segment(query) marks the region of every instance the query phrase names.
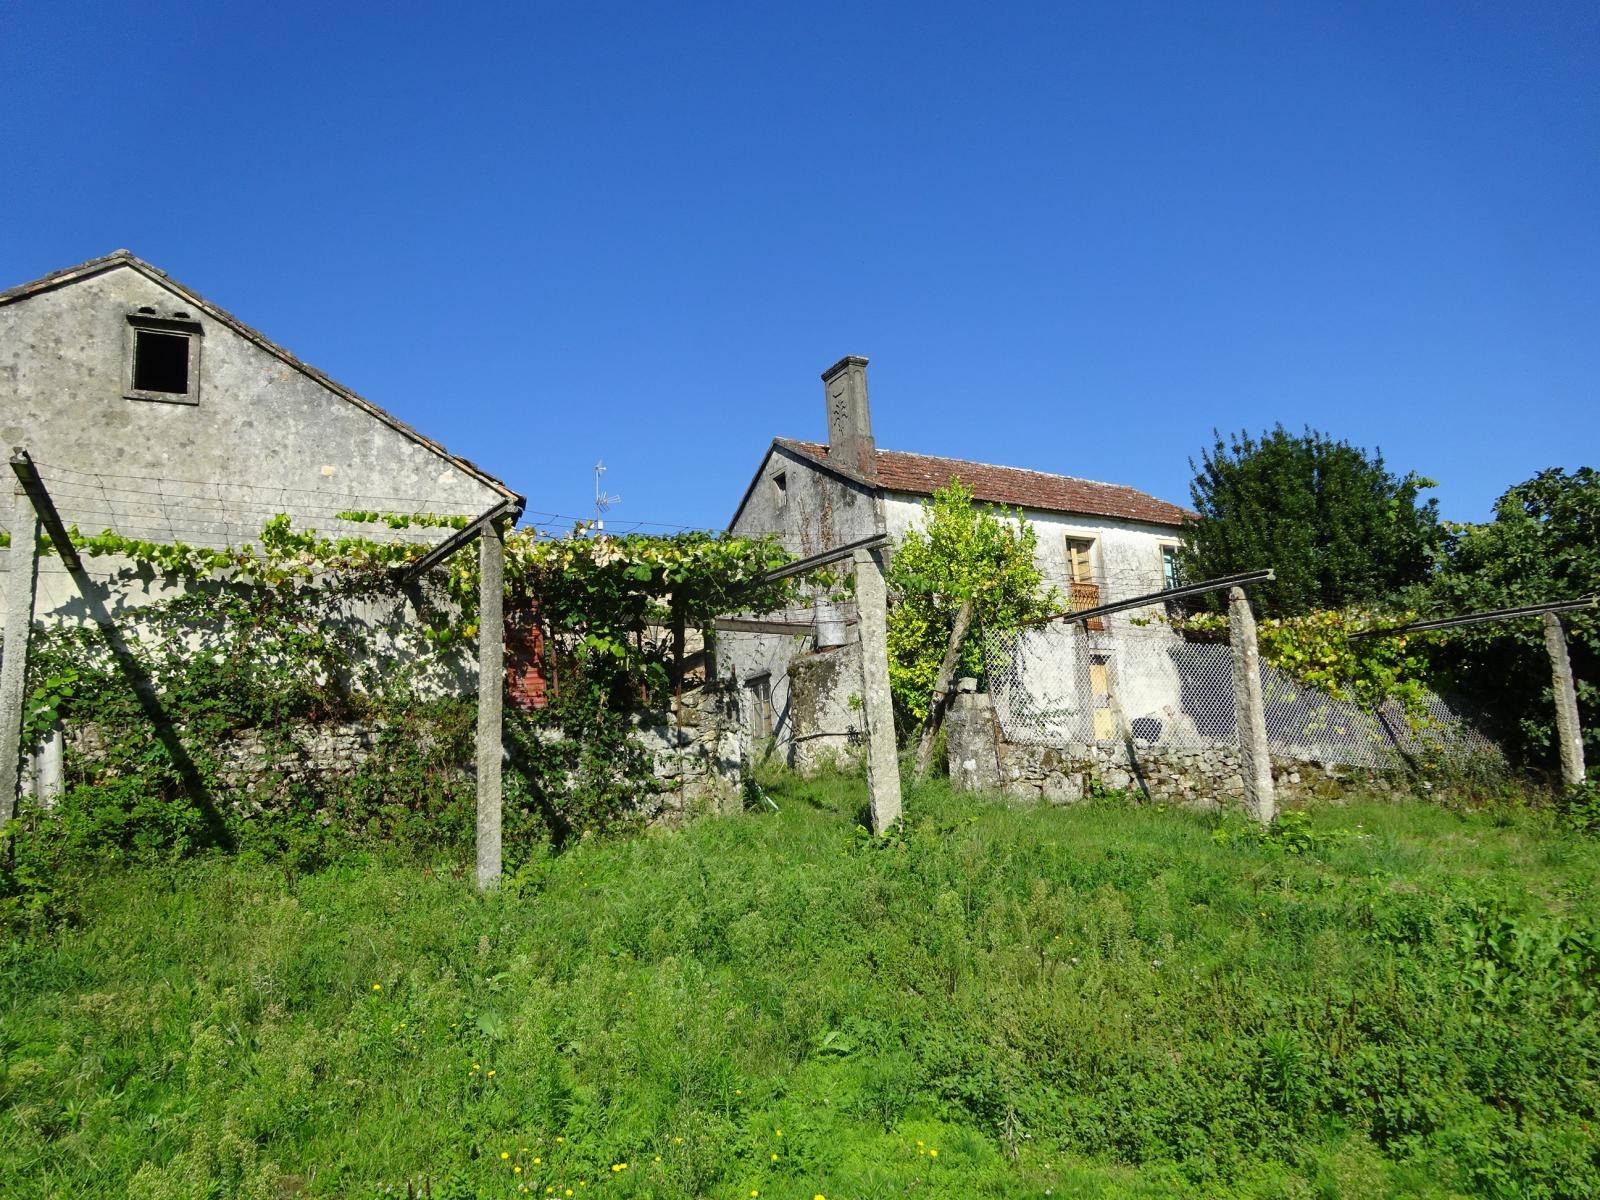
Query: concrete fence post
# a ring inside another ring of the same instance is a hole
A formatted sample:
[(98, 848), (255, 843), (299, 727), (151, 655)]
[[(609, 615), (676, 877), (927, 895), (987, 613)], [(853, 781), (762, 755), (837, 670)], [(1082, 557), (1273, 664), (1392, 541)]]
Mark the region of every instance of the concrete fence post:
[(1558, 614), (1546, 612), (1543, 617), (1545, 644), (1551, 662), (1557, 734), (1562, 777), (1565, 787), (1575, 787), (1585, 780), (1585, 767), (1580, 720), (1574, 681), (1565, 633)]
[(867, 729), (867, 760), (871, 830), (879, 835), (900, 819), (903, 807), (888, 669), (887, 624), (887, 592), (881, 562), (873, 550), (859, 548), (853, 552), (860, 634), (864, 716)]
[(1240, 763), (1246, 809), (1262, 824), (1268, 824), (1274, 819), (1276, 810), (1274, 784), (1266, 728), (1255, 617), (1242, 587), (1229, 588), (1229, 623), (1237, 726), (1239, 735)]
[(22, 753), (21, 736), (28, 652), (36, 597), (40, 518), (26, 492), (18, 485), (13, 500), (13, 518), (10, 524), (12, 542), (7, 556), (5, 637), (0, 665), (0, 829), (14, 816), (18, 799)]
[(477, 802), (476, 813), (476, 882), (480, 891), (498, 886), (502, 872), (502, 797), (504, 654), (503, 528), (499, 521), (485, 522), (480, 537), (480, 599), (478, 650), (479, 669), (476, 744)]

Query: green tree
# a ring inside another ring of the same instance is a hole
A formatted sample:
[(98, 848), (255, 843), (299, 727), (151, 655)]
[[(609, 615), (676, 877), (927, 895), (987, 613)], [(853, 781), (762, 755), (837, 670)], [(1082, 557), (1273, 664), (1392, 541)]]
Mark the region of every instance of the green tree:
[(1396, 477), (1381, 457), (1313, 430), (1293, 435), (1279, 425), (1258, 439), (1243, 431), (1225, 442), (1220, 433), (1195, 468), (1190, 494), (1198, 516), (1187, 531), (1180, 561), (1187, 578), (1202, 580), (1269, 566), (1277, 572), (1276, 582), (1251, 589), (1265, 615), (1290, 616), (1321, 609), (1373, 604), (1427, 578), (1442, 536), (1435, 500), (1422, 501), (1419, 493), (1436, 485), (1414, 473)]
[[(972, 493), (956, 478), (924, 502), (922, 528), (909, 531), (893, 555), (887, 581), (894, 598), (888, 629), (891, 687), (902, 725), (920, 724), (928, 715), (931, 692), (959, 610), (965, 599), (974, 603), (973, 629), (1005, 630), (1027, 619), (1044, 616), (1064, 605), (1054, 590), (1046, 587), (1035, 561), (1036, 535), (1021, 513), (975, 504)], [(969, 637), (962, 653), (960, 671), (975, 674), (982, 668), (977, 639)]]
[[(1495, 504), (1493, 521), (1448, 526), (1440, 568), (1426, 586), (1415, 589), (1413, 606), (1431, 615), (1447, 615), (1600, 594), (1600, 471), (1587, 466), (1570, 473), (1560, 468), (1549, 469), (1507, 490)], [(1464, 627), (1440, 641), (1433, 654), (1438, 668), (1477, 703), (1515, 757), (1532, 762), (1551, 761), (1554, 747), (1554, 720), (1549, 663), (1538, 618)], [(1563, 614), (1578, 691), (1588, 763), (1600, 763), (1600, 621), (1592, 610)]]

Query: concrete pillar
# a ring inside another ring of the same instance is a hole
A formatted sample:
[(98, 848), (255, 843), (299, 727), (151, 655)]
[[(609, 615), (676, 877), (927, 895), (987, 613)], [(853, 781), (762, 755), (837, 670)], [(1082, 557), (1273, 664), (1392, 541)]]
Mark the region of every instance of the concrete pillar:
[(35, 797), (40, 806), (47, 809), (54, 807), (64, 790), (64, 736), (61, 725), (52, 726), (34, 752), (33, 765)]
[(10, 523), (12, 541), (7, 560), (5, 641), (0, 666), (0, 829), (15, 815), (22, 753), (21, 738), (27, 658), (36, 597), (39, 517), (26, 493), (18, 485), (13, 500), (13, 518)]
[(1269, 824), (1275, 817), (1275, 793), (1265, 721), (1256, 622), (1244, 590), (1237, 586), (1229, 589), (1229, 619), (1236, 715), (1246, 810), (1263, 824)]
[(487, 522), (480, 537), (479, 658), (478, 710), (476, 740), (477, 796), (476, 823), (476, 883), (481, 891), (497, 886), (502, 872), (502, 798), (504, 651), (504, 553), (503, 530), (499, 522)]
[(887, 624), (887, 592), (881, 563), (874, 550), (859, 549), (854, 552), (856, 595), (859, 614), (864, 711), (867, 730), (867, 757), (870, 819), (873, 833), (881, 834), (900, 819), (902, 811), (901, 788), (888, 669)]
[(1579, 711), (1567, 643), (1559, 615), (1546, 612), (1543, 617), (1545, 643), (1551, 663), (1559, 755), (1563, 782), (1566, 787), (1576, 787), (1585, 780), (1585, 767)]

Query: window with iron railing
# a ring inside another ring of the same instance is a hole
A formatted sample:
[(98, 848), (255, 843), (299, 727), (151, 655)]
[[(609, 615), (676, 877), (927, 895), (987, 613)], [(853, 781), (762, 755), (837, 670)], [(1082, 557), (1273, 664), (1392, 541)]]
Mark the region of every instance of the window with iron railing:
[[(1068, 589), (1070, 610), (1077, 611), (1097, 607), (1102, 603), (1100, 586), (1096, 579), (1093, 564), (1094, 539), (1067, 537), (1066, 542), (1067, 563), (1069, 578)], [(1104, 618), (1091, 618), (1086, 624), (1089, 629), (1102, 632), (1106, 627)]]

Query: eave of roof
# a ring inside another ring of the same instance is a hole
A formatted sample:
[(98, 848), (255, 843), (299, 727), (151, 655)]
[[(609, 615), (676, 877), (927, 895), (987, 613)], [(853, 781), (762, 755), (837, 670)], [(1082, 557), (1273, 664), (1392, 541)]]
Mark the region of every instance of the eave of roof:
[(412, 441), (434, 453), (516, 504), (519, 514), (526, 498), (468, 460), (452, 453), (432, 439), (300, 359), (230, 313), (202, 297), (167, 274), (124, 248), (109, 254), (56, 272), (0, 292), (0, 305), (13, 303), (120, 267), (129, 267), (178, 295), (236, 333)]

